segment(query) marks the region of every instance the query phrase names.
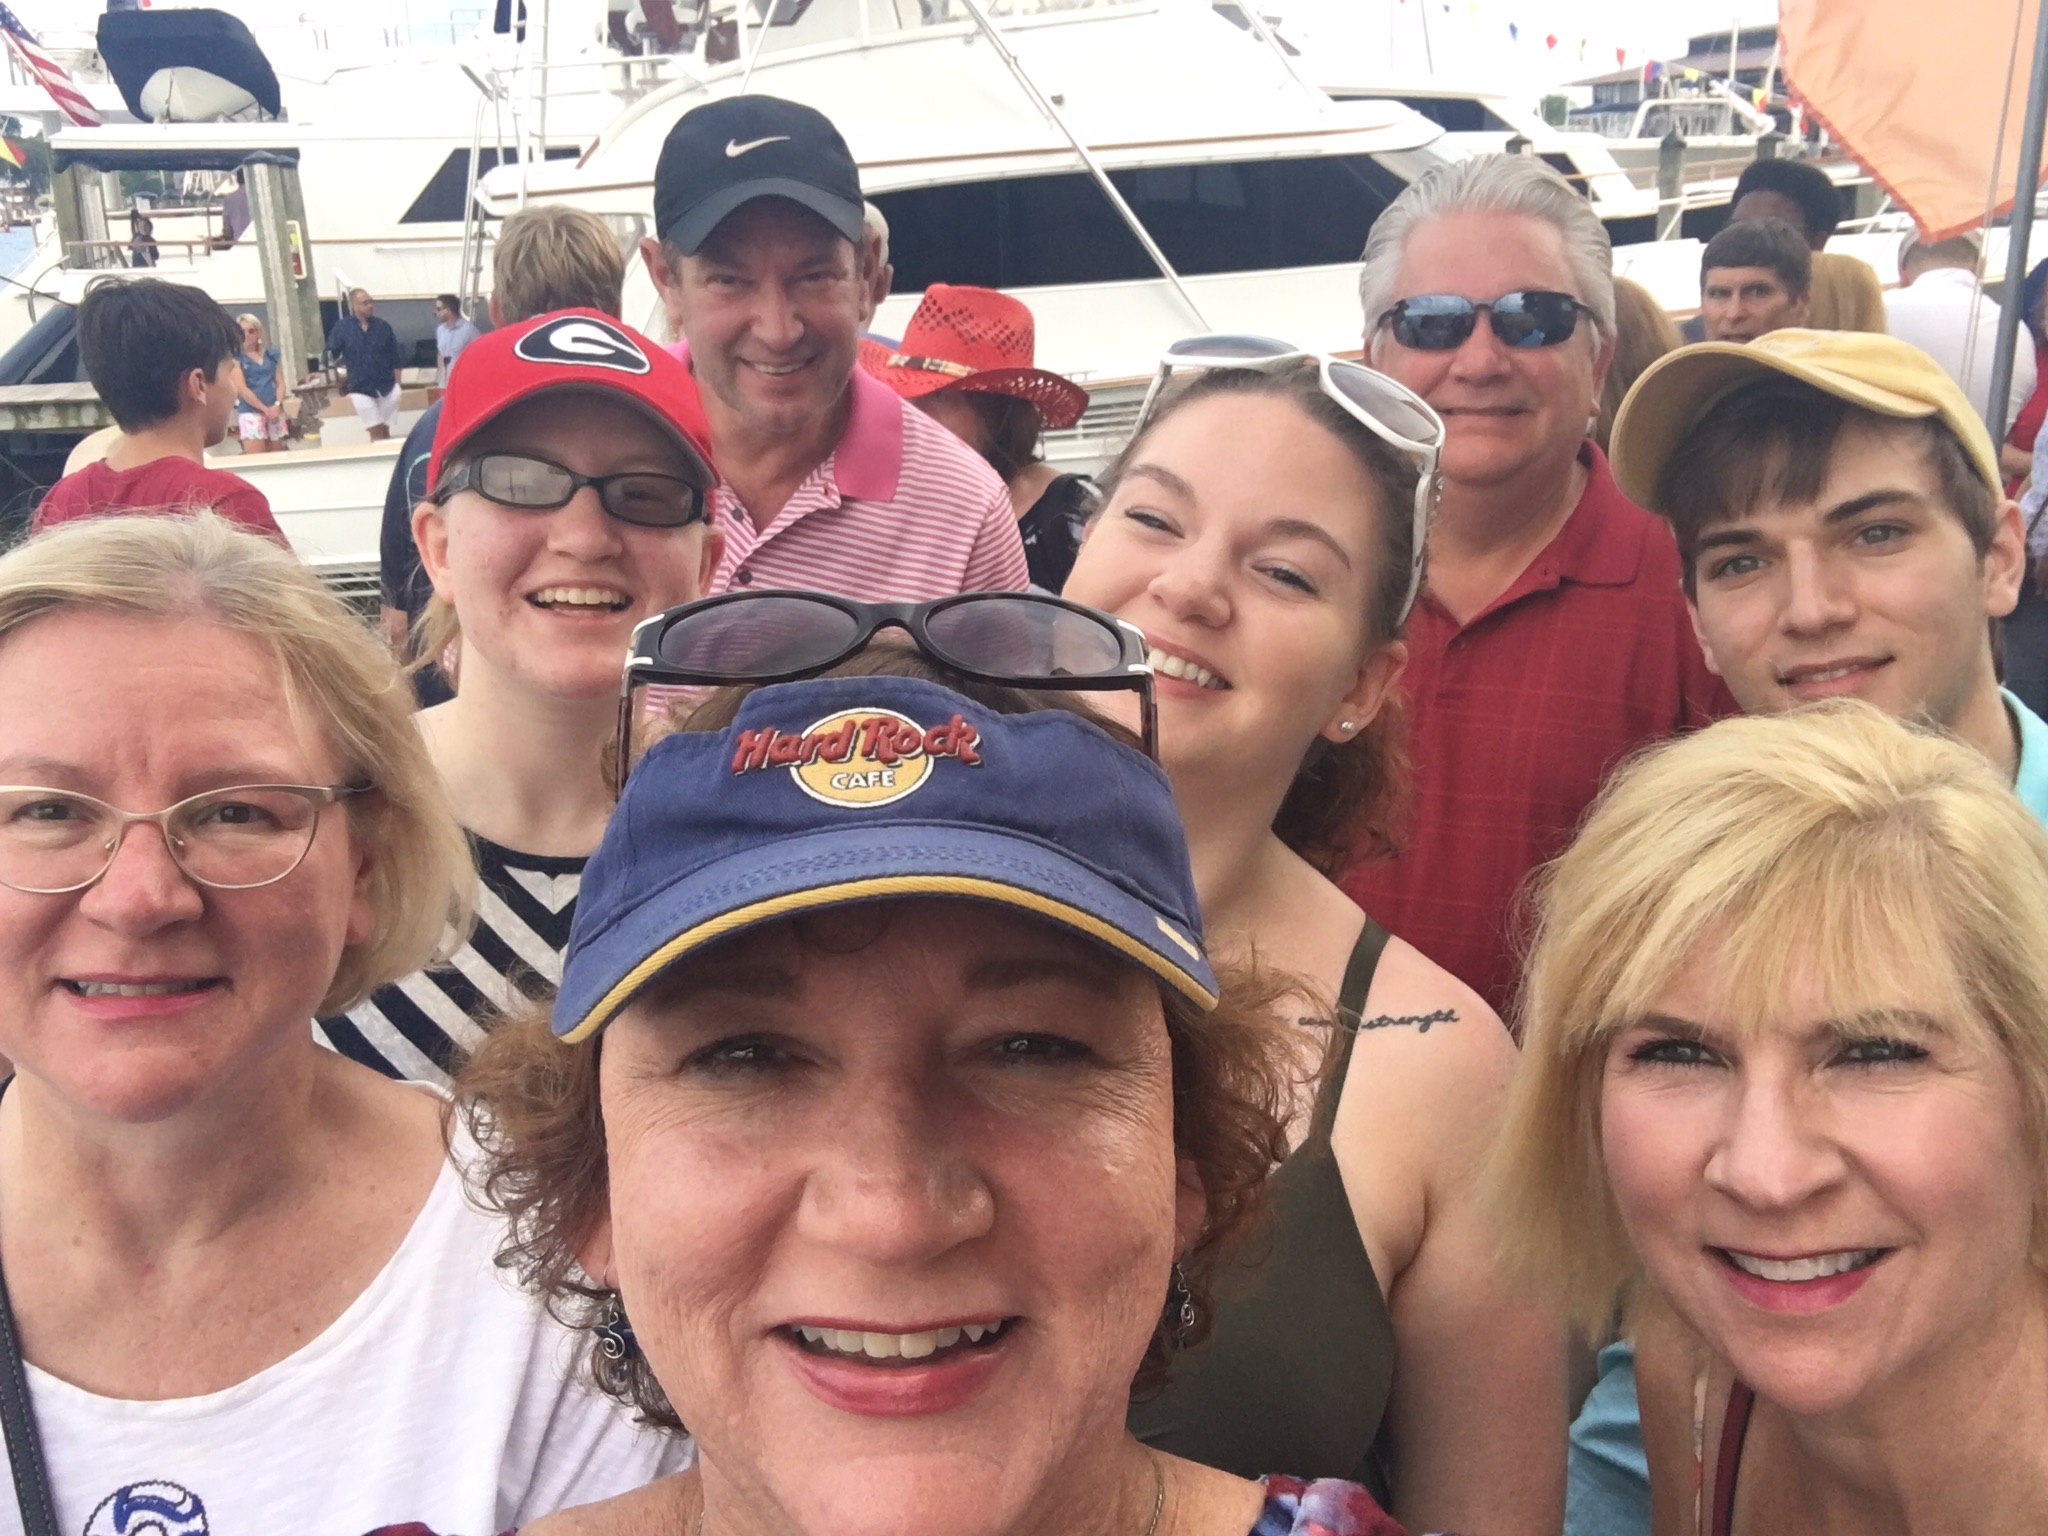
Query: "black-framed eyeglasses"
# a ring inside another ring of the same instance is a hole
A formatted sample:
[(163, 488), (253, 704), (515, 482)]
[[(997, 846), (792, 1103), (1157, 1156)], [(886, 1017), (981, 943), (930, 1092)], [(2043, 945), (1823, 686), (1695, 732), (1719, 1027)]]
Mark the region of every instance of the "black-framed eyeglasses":
[(368, 784), (333, 786), (266, 784), (236, 786), (199, 793), (156, 813), (133, 813), (78, 792), (37, 786), (0, 786), (0, 884), (29, 894), (63, 894), (85, 890), (107, 874), (130, 825), (156, 824), (175, 863), (193, 881), (219, 890), (251, 889), (281, 881), (300, 865), (312, 845), (322, 811), (329, 805), (369, 791)]
[(604, 511), (614, 519), (637, 526), (671, 528), (686, 526), (707, 518), (707, 486), (675, 475), (637, 471), (590, 477), (530, 454), (484, 453), (449, 472), (428, 499), (439, 505), (462, 490), (473, 490), (495, 504), (520, 510), (548, 512), (564, 507), (585, 486), (596, 489)]
[(1246, 369), (1270, 373), (1303, 361), (1317, 362), (1321, 390), (1340, 407), (1385, 442), (1413, 460), (1420, 470), (1412, 510), (1412, 550), (1409, 583), (1395, 624), (1405, 621), (1422, 585), (1428, 530), (1441, 494), (1437, 470), (1446, 431), (1441, 419), (1421, 396), (1362, 362), (1303, 350), (1274, 338), (1240, 334), (1213, 334), (1176, 341), (1163, 355), (1134, 427), (1133, 436), (1144, 429), (1173, 374), (1179, 370)]
[(1483, 312), (1495, 337), (1505, 346), (1521, 350), (1558, 345), (1574, 336), (1580, 314), (1592, 315), (1591, 308), (1567, 293), (1533, 289), (1508, 292), (1486, 303), (1455, 295), (1420, 295), (1398, 301), (1378, 317), (1377, 325), (1389, 329), (1398, 344), (1415, 351), (1450, 351), (1462, 346), (1472, 335)]
[(616, 786), (622, 792), (631, 765), (635, 694), (648, 684), (763, 685), (816, 676), (862, 651), (882, 628), (901, 628), (926, 656), (976, 681), (1019, 688), (1083, 692), (1126, 689), (1139, 695), (1143, 746), (1157, 758), (1157, 714), (1144, 637), (1136, 627), (1114, 616), (1060, 598), (1022, 591), (969, 593), (916, 603), (866, 603), (816, 591), (734, 592), (672, 608), (637, 625), (622, 680)]

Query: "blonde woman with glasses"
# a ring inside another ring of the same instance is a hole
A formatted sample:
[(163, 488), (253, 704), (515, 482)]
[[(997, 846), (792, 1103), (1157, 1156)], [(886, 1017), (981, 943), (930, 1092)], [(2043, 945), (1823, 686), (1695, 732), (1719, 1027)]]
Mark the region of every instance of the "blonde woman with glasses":
[(0, 560), (0, 1051), (15, 1065), (0, 1106), (0, 1375), (0, 1408), (15, 1493), (0, 1493), (0, 1530), (135, 1530), (144, 1515), (181, 1530), (359, 1531), (428, 1507), (452, 1530), (483, 1532), (635, 1486), (677, 1464), (683, 1448), (647, 1436), (582, 1382), (570, 1338), (491, 1263), (501, 1230), (465, 1198), (466, 1137), (445, 1142), (438, 1096), (385, 1080), (317, 1046), (307, 1020), (420, 965), (465, 916), (473, 882), (463, 841), (410, 715), (408, 694), (380, 643), (288, 553), (211, 515), (104, 518), (51, 531)]
[(1853, 701), (1779, 717), (1732, 720), (1650, 755), (1612, 783), (1541, 889), (1539, 936), (1526, 981), (1524, 1059), (1494, 1162), (1493, 1187), (1519, 1264), (1595, 1332), (1623, 1311), (1633, 1324), (1657, 1536), (1889, 1536), (1907, 1532), (1988, 1533), (2039, 1529), (2048, 1506), (2048, 1214), (2043, 1138), (2048, 1108), (2048, 835), (1979, 752)]

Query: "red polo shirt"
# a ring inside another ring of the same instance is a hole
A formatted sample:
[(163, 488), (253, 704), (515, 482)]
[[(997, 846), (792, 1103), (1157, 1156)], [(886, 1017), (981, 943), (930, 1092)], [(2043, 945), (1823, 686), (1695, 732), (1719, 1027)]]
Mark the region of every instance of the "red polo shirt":
[(1471, 985), (1506, 1016), (1517, 987), (1527, 919), (1516, 898), (1530, 871), (1561, 852), (1612, 765), (1635, 748), (1734, 712), (1734, 700), (1705, 666), (1682, 598), (1680, 559), (1668, 526), (1621, 494), (1598, 447), (1588, 441), (1579, 456), (1590, 472), (1580, 502), (1551, 542), (1498, 599), (1462, 626), (1425, 590), (1407, 624), (1410, 658), (1402, 683), (1408, 711), (1414, 786), (1412, 810), (1395, 829), (1401, 856), (1359, 864), (1344, 876), (1342, 885), (1376, 920)]

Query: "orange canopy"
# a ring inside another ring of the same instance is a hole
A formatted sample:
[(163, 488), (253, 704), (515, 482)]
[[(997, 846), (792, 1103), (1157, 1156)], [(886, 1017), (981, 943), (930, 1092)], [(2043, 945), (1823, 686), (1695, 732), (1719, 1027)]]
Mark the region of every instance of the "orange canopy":
[(1781, 0), (1780, 29), (1786, 73), (1802, 102), (1933, 238), (1945, 238), (1983, 225), (1988, 210), (2002, 213), (2013, 204), (2039, 0), (1819, 0)]

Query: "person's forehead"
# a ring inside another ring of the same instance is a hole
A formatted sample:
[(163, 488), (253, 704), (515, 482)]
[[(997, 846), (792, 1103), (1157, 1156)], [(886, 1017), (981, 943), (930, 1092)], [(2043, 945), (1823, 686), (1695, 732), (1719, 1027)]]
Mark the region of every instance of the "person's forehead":
[(1424, 221), (1412, 231), (1403, 246), (1394, 299), (1436, 293), (1456, 295), (1477, 301), (1488, 301), (1515, 290), (1529, 288), (1566, 292), (1584, 301), (1574, 277), (1563, 232), (1549, 222), (1528, 215), (1489, 211), (1466, 211)]
[(1773, 268), (1760, 266), (1724, 267), (1709, 267), (1703, 278), (1703, 285), (1710, 287), (1743, 287), (1762, 284), (1783, 288), (1785, 284), (1783, 277)]
[(752, 199), (719, 222), (694, 256), (723, 263), (809, 260), (852, 251), (852, 244), (817, 213), (783, 197), (765, 196)]
[(1722, 522), (1770, 520), (1780, 524), (1825, 518), (1832, 509), (1866, 496), (1897, 492), (1917, 498), (1931, 509), (1946, 512), (1960, 520), (1960, 513), (1950, 507), (1932, 458), (1924, 420), (1893, 418), (1856, 410), (1844, 422), (1833, 443), (1813, 497), (1786, 499), (1780, 484), (1791, 445), (1781, 443), (1766, 451), (1757, 504), (1749, 509), (1733, 509)]
[(657, 1008), (682, 996), (731, 988), (798, 1000), (810, 986), (842, 987), (848, 975), (881, 967), (901, 985), (915, 972), (943, 986), (965, 984), (972, 990), (1035, 979), (1054, 980), (1064, 976), (1095, 989), (1146, 997), (1157, 985), (1143, 969), (1045, 918), (1006, 906), (974, 900), (909, 897), (829, 907), (756, 925), (710, 946), (677, 966), (650, 990), (648, 1002)]
[(572, 442), (588, 454), (644, 461), (651, 452), (684, 463), (687, 458), (672, 433), (663, 429), (643, 410), (621, 396), (586, 389), (564, 388), (550, 390), (521, 401), (496, 415), (467, 441), (464, 452), (557, 449)]

